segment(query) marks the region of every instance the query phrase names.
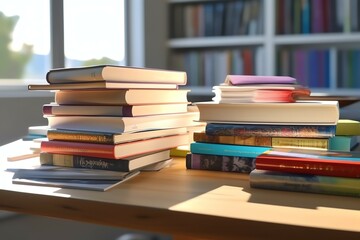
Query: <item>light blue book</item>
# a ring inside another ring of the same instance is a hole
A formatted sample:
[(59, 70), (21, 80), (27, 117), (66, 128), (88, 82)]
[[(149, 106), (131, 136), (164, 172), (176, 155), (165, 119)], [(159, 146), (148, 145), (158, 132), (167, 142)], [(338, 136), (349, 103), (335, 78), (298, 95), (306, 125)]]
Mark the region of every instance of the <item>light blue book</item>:
[(191, 143), (190, 148), (191, 153), (204, 154), (216, 155), (231, 156), (245, 157), (254, 158), (266, 151), (271, 149), (271, 147), (250, 146), (238, 145), (232, 145), (224, 144), (193, 142), (195, 143)]
[(350, 151), (355, 148), (358, 144), (359, 143), (359, 139), (358, 136), (336, 136), (329, 139), (329, 150), (334, 151), (346, 151), (346, 152)]

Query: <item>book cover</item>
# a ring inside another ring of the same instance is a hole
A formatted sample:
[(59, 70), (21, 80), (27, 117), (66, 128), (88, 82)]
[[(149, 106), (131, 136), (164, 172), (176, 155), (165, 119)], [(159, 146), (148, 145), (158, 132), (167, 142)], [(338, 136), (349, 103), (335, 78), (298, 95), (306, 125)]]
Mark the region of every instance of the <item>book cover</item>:
[(106, 170), (127, 172), (143, 168), (144, 167), (156, 163), (170, 159), (170, 150), (166, 150), (157, 152), (120, 159), (115, 160), (102, 158), (92, 157), (80, 155), (68, 155), (62, 154), (48, 153), (44, 152), (40, 153), (40, 164), (45, 165), (77, 168)]
[(57, 166), (50, 166), (40, 165), (38, 166), (24, 166), (7, 168), (6, 171), (14, 173), (13, 178), (35, 179), (46, 179), (79, 180), (112, 180), (117, 181), (126, 179), (126, 177), (137, 171), (130, 172), (112, 171), (93, 169), (81, 169), (65, 167)]
[(45, 84), (28, 84), (28, 90), (73, 90), (100, 89), (104, 90), (105, 89), (178, 89), (178, 84), (154, 83), (143, 83), (121, 82), (99, 81), (97, 82), (92, 82), (70, 83)]
[(345, 196), (360, 197), (360, 178), (353, 178), (315, 175), (290, 173), (273, 171), (262, 170), (254, 169), (249, 175), (250, 186), (253, 188), (269, 189), (273, 190), (290, 191), (312, 193), (335, 195)]
[(256, 169), (296, 173), (343, 177), (355, 177), (360, 178), (360, 153), (356, 152), (332, 151), (321, 151), (297, 149), (286, 149), (274, 149), (264, 152), (256, 157)]
[(253, 158), (271, 149), (271, 147), (250, 146), (240, 145), (219, 144), (213, 143), (206, 143), (194, 142), (190, 144), (190, 152), (193, 153), (199, 154), (220, 155), (229, 156), (248, 157)]
[(13, 178), (12, 181), (13, 184), (31, 185), (36, 186), (42, 186), (62, 188), (77, 189), (83, 190), (98, 191), (104, 192), (109, 190), (130, 179), (134, 177), (140, 173), (139, 171), (135, 172), (132, 172), (126, 179), (120, 180), (83, 180), (61, 179), (57, 179), (35, 178)]
[(360, 135), (360, 122), (356, 120), (344, 119), (339, 119), (339, 120), (336, 126), (336, 135), (342, 135), (347, 136)]
[(92, 66), (71, 68), (59, 68), (48, 71), (46, 78), (47, 82), (51, 84), (68, 83), (90, 82), (97, 81), (113, 81), (117, 82), (140, 83), (171, 83), (181, 85), (185, 85), (187, 81), (187, 77), (186, 72), (149, 68), (144, 68), (124, 66), (110, 65), (96, 65)]
[(81, 142), (59, 141), (54, 140), (52, 141), (41, 141), (41, 151), (44, 152), (61, 154), (72, 155), (79, 155), (93, 157), (113, 159), (121, 159), (133, 156), (140, 155), (157, 151), (168, 150), (181, 145), (185, 145), (189, 143), (189, 138), (188, 134), (180, 134), (182, 135), (177, 135), (153, 138), (149, 139), (130, 142), (113, 145), (90, 143)]
[(48, 124), (50, 128), (83, 131), (91, 131), (115, 133), (137, 132), (141, 131), (163, 129), (187, 127), (195, 125), (199, 117), (199, 112), (185, 112), (187, 113), (167, 114), (132, 117), (104, 116), (47, 116)]
[(296, 83), (296, 79), (288, 76), (267, 76), (247, 75), (227, 75), (225, 79), (224, 83), (231, 85), (253, 84), (294, 84)]
[(302, 125), (336, 125), (339, 118), (339, 107), (337, 101), (298, 101), (293, 103), (250, 103), (231, 103), (233, 104), (210, 102), (197, 102), (196, 105), (199, 109), (200, 115), (200, 121), (209, 122), (240, 123), (265, 124), (279, 124)]
[(222, 155), (200, 154), (190, 153), (186, 155), (186, 168), (189, 169), (203, 170), (216, 171), (229, 172), (246, 173), (250, 173), (255, 167), (255, 158), (249, 157), (227, 156)]
[(194, 141), (197, 142), (227, 144), (241, 145), (256, 146), (277, 147), (290, 148), (314, 149), (321, 150), (341, 150), (345, 151), (350, 148), (350, 141), (346, 138), (339, 137), (334, 137), (330, 144), (329, 138), (316, 138), (294, 137), (274, 137), (252, 136), (236, 136), (212, 135), (208, 135), (204, 132), (194, 132)]
[(208, 123), (205, 128), (206, 135), (223, 136), (247, 136), (270, 137), (295, 137), (318, 138), (326, 138), (335, 136), (336, 126), (334, 125), (276, 125), (254, 124), (232, 124), (212, 123)]
[(48, 141), (49, 140), (71, 141), (78, 142), (100, 143), (102, 144), (116, 144), (141, 140), (152, 138), (159, 137), (174, 135), (183, 134), (187, 133), (188, 129), (186, 128), (172, 128), (168, 129), (163, 129), (143, 131), (136, 132), (130, 133), (109, 133), (105, 132), (83, 131), (72, 130), (56, 129), (50, 129), (47, 134)]
[(54, 98), (56, 103), (62, 105), (135, 105), (158, 104), (183, 103), (188, 102), (187, 95), (190, 90), (170, 89), (171, 90), (163, 89), (108, 89), (104, 90), (94, 89), (92, 90), (84, 90), (80, 91), (64, 90), (56, 91)]
[(278, 84), (278, 86), (275, 84), (262, 84), (254, 86), (255, 85), (233, 86), (214, 86), (213, 91), (215, 94), (213, 101), (220, 103), (230, 103), (253, 102), (295, 102), (299, 97), (310, 96), (311, 91), (307, 88), (294, 85)]
[(145, 105), (134, 105), (130, 106), (112, 105), (113, 106), (105, 105), (61, 105), (53, 103), (49, 104), (44, 104), (42, 108), (42, 112), (44, 116), (52, 115), (63, 116), (122, 116), (127, 117), (142, 116), (153, 115), (166, 114), (183, 113), (187, 112), (187, 108), (188, 102), (184, 103), (165, 104)]

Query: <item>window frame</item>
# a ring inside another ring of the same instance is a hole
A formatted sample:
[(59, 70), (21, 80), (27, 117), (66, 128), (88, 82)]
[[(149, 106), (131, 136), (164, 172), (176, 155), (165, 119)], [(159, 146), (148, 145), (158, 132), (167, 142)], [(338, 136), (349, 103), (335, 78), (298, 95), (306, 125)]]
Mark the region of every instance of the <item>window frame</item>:
[[(50, 10), (50, 64), (52, 68), (60, 68), (65, 67), (65, 53), (64, 48), (65, 44), (64, 37), (64, 5), (63, 0), (49, 0)], [(35, 79), (37, 80), (24, 79), (13, 81), (15, 80), (0, 79), (0, 98), (33, 97), (50, 97), (54, 95), (54, 93), (50, 91), (29, 91), (27, 87), (30, 83), (44, 83), (45, 75), (43, 79)], [(127, 44), (129, 41), (128, 35), (129, 31), (128, 23), (129, 25), (129, 14), (127, 14), (132, 1), (124, 0), (125, 28), (125, 63), (128, 63), (130, 51), (127, 50)], [(133, 2), (140, 2), (137, 0)]]

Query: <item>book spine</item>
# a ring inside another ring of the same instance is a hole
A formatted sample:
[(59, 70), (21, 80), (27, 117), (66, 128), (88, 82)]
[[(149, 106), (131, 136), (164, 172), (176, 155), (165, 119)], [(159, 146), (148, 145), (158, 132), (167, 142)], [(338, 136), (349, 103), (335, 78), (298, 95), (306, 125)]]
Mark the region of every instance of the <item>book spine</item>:
[(360, 179), (355, 178), (333, 177), (322, 176), (302, 174), (285, 173), (272, 171), (259, 170), (255, 169), (250, 173), (249, 177), (250, 187), (255, 188), (269, 189), (276, 190), (289, 191), (302, 192), (337, 195), (346, 196), (360, 197)]
[(276, 156), (268, 156), (264, 154), (257, 157), (256, 160), (256, 169), (276, 171), (293, 173), (306, 174), (310, 174), (326, 176), (349, 177), (360, 178), (360, 171), (359, 164), (356, 164), (355, 160), (352, 164), (348, 161), (341, 161), (331, 160), (327, 161), (314, 159), (290, 159), (286, 157)]
[(332, 137), (335, 136), (336, 125), (307, 125), (309, 126), (301, 125), (263, 125), (251, 124), (247, 125), (235, 124), (224, 124), (210, 123), (206, 125), (205, 133), (209, 135), (214, 135), (237, 136), (263, 136), (272, 137), (303, 137), (314, 138), (312, 137), (323, 138)]
[(196, 142), (218, 143), (225, 144), (241, 145), (260, 146), (271, 146), (271, 137), (265, 137), (243, 136), (222, 136), (208, 135), (204, 132), (194, 132), (193, 136), (194, 136), (193, 140)]
[(206, 170), (213, 171), (231, 172), (246, 173), (250, 173), (255, 167), (255, 158), (248, 157), (244, 157), (228, 156), (219, 155), (199, 154), (190, 153), (186, 155), (186, 169)]
[(106, 144), (114, 144), (114, 139), (112, 134), (100, 133), (102, 134), (89, 133), (85, 133), (73, 132), (57, 130), (49, 130), (47, 134), (47, 138), (50, 140), (70, 141), (79, 142), (97, 143)]
[(49, 153), (40, 153), (40, 161), (41, 165), (48, 165), (66, 167), (78, 168), (93, 169), (105, 170), (116, 171), (126, 172), (130, 171), (129, 166), (129, 161), (125, 160), (116, 160), (99, 158), (86, 156), (74, 155), (53, 154)]
[(195, 142), (213, 143), (225, 144), (240, 145), (254, 146), (277, 147), (289, 147), (309, 149), (329, 150), (329, 138), (294, 138), (272, 137), (245, 136), (226, 136), (208, 135), (204, 132), (194, 132), (193, 136)]
[(272, 147), (292, 147), (310, 149), (328, 150), (329, 148), (329, 139), (327, 138), (285, 138), (273, 137), (272, 140)]
[(266, 151), (271, 149), (270, 147), (248, 146), (238, 145), (218, 144), (194, 142), (190, 144), (190, 152), (193, 153), (201, 154), (218, 155), (230, 156), (243, 157), (249, 157), (251, 158), (256, 157)]
[(60, 141), (41, 141), (41, 152), (56, 153), (58, 154), (77, 155), (105, 158), (111, 159), (115, 159), (115, 145), (98, 144), (92, 143), (85, 143), (77, 142), (75, 145), (74, 142)]

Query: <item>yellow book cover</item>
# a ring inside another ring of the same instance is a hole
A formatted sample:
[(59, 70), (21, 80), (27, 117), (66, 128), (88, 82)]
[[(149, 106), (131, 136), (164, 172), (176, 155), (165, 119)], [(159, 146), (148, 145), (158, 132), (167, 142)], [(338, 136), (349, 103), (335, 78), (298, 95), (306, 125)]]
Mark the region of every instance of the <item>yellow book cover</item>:
[(339, 120), (336, 126), (336, 135), (342, 136), (341, 135), (347, 136), (351, 136), (360, 135), (360, 122), (356, 120), (344, 119), (339, 119)]

